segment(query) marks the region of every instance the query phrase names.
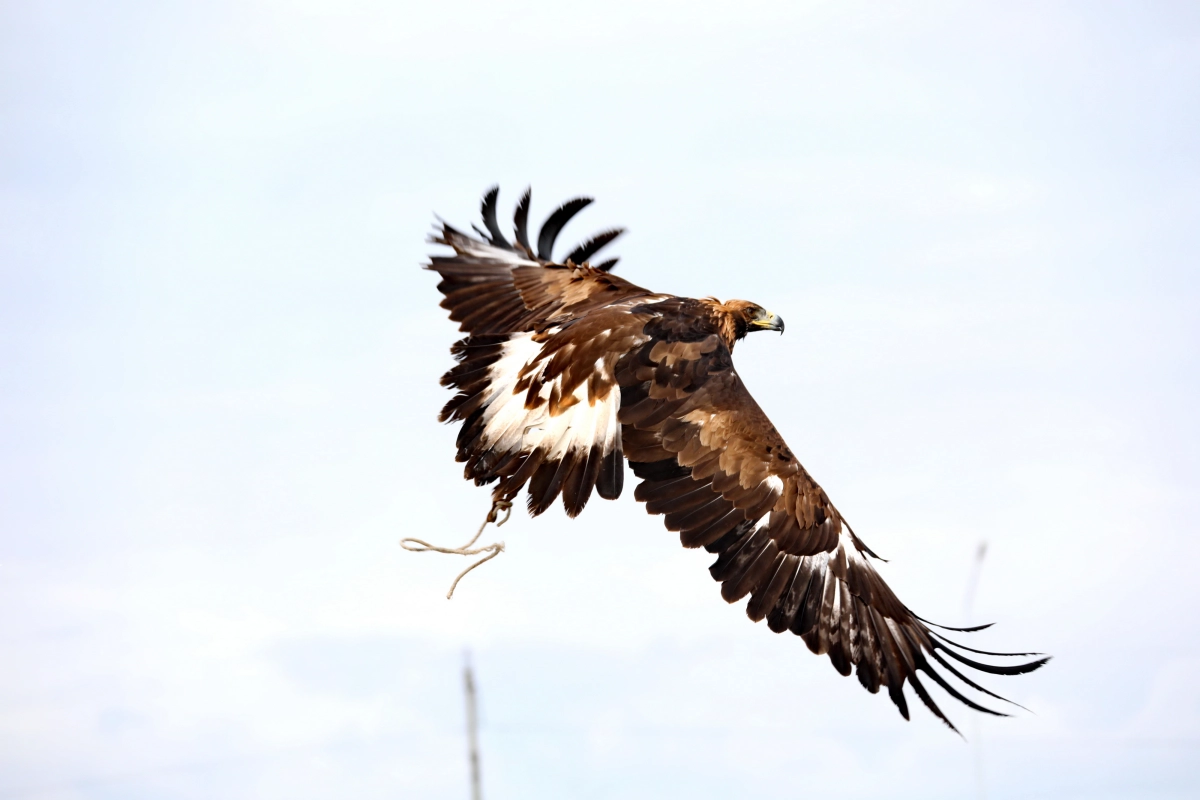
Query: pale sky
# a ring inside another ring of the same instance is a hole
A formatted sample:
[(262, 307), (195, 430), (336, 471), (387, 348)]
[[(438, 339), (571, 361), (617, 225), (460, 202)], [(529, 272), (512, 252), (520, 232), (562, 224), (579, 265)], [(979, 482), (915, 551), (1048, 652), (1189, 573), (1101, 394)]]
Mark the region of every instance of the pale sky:
[[(503, 798), (1190, 798), (1200, 795), (1200, 585), (1200, 421), (1200, 7), (1192, 3), (425, 3), (5, 3), (0, 11), (0, 798), (467, 798), (461, 667), (470, 648), (481, 694), (484, 797)], [(889, 561), (879, 570), (916, 613), (947, 624), (998, 622), (968, 645), (1048, 652), (1056, 659), (1036, 674), (986, 682), (1033, 712), (980, 721), (949, 699), (942, 704), (971, 742), (952, 734), (914, 700), (911, 723), (788, 634), (776, 636), (721, 600), (704, 552), (687, 551), (627, 493), (568, 521), (560, 508), (498, 529), (508, 549), (443, 599), (459, 560), (400, 550), (403, 535), (458, 545), (474, 531), (489, 502), (453, 462), (454, 431), (435, 422), (455, 337), (424, 262), (434, 213), (461, 227), (477, 220), (479, 195), (498, 182), (505, 210), (532, 183), (537, 222), (570, 195), (597, 197), (559, 241), (624, 224), (619, 275), (659, 291), (755, 300), (787, 320), (786, 335), (749, 338), (735, 356), (745, 383), (863, 539)], [(972, 608), (965, 608), (972, 556), (989, 544)]]

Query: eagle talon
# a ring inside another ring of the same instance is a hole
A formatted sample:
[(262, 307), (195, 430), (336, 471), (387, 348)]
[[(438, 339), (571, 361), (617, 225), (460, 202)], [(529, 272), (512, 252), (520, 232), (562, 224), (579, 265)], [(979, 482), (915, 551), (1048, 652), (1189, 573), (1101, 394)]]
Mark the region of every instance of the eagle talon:
[[(512, 504), (510, 501), (497, 499), (493, 501), (493, 506), (487, 517), (487, 521), (493, 523), (498, 527), (508, 521), (511, 515)], [(504, 518), (497, 521), (498, 511), (504, 511)]]

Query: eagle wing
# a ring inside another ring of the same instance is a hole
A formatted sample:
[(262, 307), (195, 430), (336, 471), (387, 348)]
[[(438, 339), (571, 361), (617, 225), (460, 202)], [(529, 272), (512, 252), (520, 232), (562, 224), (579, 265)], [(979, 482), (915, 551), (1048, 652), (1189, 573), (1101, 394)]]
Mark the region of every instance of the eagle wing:
[(464, 475), (479, 485), (495, 483), (494, 499), (509, 502), (528, 484), (529, 509), (534, 515), (544, 512), (560, 494), (569, 516), (579, 515), (594, 489), (605, 499), (616, 499), (623, 489), (624, 464), (617, 413), (619, 398), (614, 375), (616, 360), (645, 339), (640, 320), (629, 312), (633, 306), (664, 298), (609, 273), (616, 259), (592, 266), (588, 259), (622, 232), (618, 229), (606, 230), (572, 249), (562, 264), (552, 260), (553, 243), (564, 224), (592, 200), (581, 197), (561, 205), (540, 228), (536, 252), (530, 244), (527, 226), (530, 194), (527, 189), (514, 214), (515, 240), (509, 243), (501, 234), (496, 218), (496, 187), (483, 197), (482, 213), (486, 229), (471, 237), (443, 222), (430, 241), (452, 247), (453, 255), (432, 256), (428, 268), (439, 273), (444, 308), (468, 335), (451, 347), (458, 364), (442, 376), (442, 385), (459, 390), (441, 411), (441, 421), (462, 423), (457, 440), (457, 460), (465, 463)]
[(652, 305), (659, 315), (646, 327), (649, 337), (619, 362), (616, 375), (622, 394), (620, 416), (625, 456), (641, 481), (634, 494), (651, 514), (664, 514), (667, 529), (679, 532), (684, 547), (703, 547), (719, 556), (709, 570), (728, 603), (750, 596), (746, 612), (754, 622), (765, 618), (771, 631), (799, 634), (814, 653), (825, 654), (843, 676), (855, 670), (862, 685), (874, 694), (883, 686), (906, 719), (909, 715), (902, 685), (907, 681), (929, 710), (954, 729), (917, 675), (922, 672), (958, 700), (979, 711), (1003, 715), (968, 698), (934, 667), (939, 667), (977, 691), (1004, 700), (964, 675), (951, 661), (982, 672), (1004, 675), (1033, 671), (1048, 658), (1015, 665), (986, 664), (967, 657), (954, 648), (996, 656), (1038, 655), (1030, 653), (988, 653), (952, 643), (902, 604), (870, 563), (875, 556), (855, 535), (824, 492), (803, 467), (737, 375), (729, 349), (716, 334), (696, 325), (697, 315), (687, 313), (687, 300), (677, 298)]
[(432, 256), (428, 268), (438, 272), (442, 279), (437, 288), (445, 295), (441, 305), (467, 334), (480, 335), (532, 330), (550, 319), (568, 313), (577, 316), (620, 299), (651, 293), (609, 273), (619, 259), (613, 258), (592, 266), (589, 259), (624, 232), (619, 228), (605, 230), (573, 248), (560, 264), (552, 259), (552, 251), (559, 232), (574, 215), (592, 202), (591, 198), (576, 198), (561, 205), (541, 226), (536, 252), (530, 244), (527, 225), (531, 194), (527, 189), (517, 206), (514, 216), (515, 241), (505, 240), (497, 221), (498, 186), (485, 193), (481, 209), (487, 231), (477, 229), (474, 237), (442, 222), (429, 241), (453, 247), (454, 255)]

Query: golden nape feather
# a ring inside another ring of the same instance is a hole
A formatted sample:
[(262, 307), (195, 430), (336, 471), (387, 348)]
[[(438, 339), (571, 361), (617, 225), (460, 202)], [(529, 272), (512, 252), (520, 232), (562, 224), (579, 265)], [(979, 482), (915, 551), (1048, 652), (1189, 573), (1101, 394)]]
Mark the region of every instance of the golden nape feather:
[(633, 494), (690, 548), (703, 547), (718, 557), (709, 570), (729, 603), (748, 597), (747, 614), (776, 632), (791, 631), (844, 675), (854, 674), (872, 694), (884, 688), (906, 719), (905, 682), (935, 715), (954, 728), (928, 692), (919, 673), (974, 710), (1004, 716), (967, 696), (966, 689), (1004, 700), (967, 676), (959, 667), (996, 675), (1015, 675), (1039, 669), (1049, 658), (1006, 664), (985, 663), (963, 654), (1039, 656), (1035, 653), (993, 653), (962, 646), (934, 629), (972, 632), (984, 628), (943, 628), (914, 615), (894, 594), (871, 565), (875, 558), (797, 459), (741, 381), (731, 357), (738, 340), (758, 330), (784, 331), (782, 318), (750, 301), (685, 298), (644, 289), (611, 273), (616, 258), (593, 264), (593, 257), (623, 232), (615, 228), (589, 238), (557, 262), (552, 255), (559, 231), (592, 199), (579, 198), (560, 205), (540, 228), (535, 251), (528, 234), (529, 190), (515, 208), (513, 242), (504, 237), (497, 220), (497, 187), (482, 198), (483, 227), (471, 235), (441, 223), (431, 240), (454, 251), (432, 257), (428, 268), (441, 276), (442, 305), (466, 336), (450, 348), (457, 364), (442, 377), (442, 384), (456, 390), (439, 419), (460, 424), (456, 458), (476, 485), (492, 485), (493, 508), (506, 507), (525, 489), (530, 514), (542, 514), (560, 497), (570, 518), (582, 513), (593, 492), (608, 500), (621, 496), (626, 462), (640, 482)]

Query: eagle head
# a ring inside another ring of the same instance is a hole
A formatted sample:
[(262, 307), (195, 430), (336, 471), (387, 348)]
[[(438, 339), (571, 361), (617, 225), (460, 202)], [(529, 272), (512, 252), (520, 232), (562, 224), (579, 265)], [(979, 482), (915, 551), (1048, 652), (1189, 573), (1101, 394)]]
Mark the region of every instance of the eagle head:
[(779, 316), (752, 302), (741, 300), (731, 300), (726, 303), (720, 304), (718, 309), (725, 314), (727, 322), (727, 331), (733, 335), (725, 337), (734, 341), (742, 339), (749, 332), (761, 330), (779, 331), (782, 335), (784, 328), (784, 322)]

